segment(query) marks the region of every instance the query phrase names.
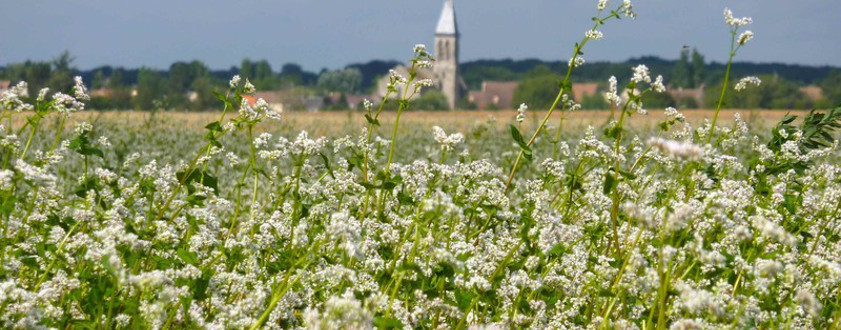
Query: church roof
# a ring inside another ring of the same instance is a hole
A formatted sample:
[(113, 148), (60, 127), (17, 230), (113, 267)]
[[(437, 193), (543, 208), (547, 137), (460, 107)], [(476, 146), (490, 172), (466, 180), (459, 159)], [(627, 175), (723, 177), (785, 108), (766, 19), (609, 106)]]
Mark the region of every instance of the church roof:
[(457, 35), (458, 31), (455, 12), (452, 0), (446, 0), (439, 19), (436, 31), (436, 34), (447, 35)]

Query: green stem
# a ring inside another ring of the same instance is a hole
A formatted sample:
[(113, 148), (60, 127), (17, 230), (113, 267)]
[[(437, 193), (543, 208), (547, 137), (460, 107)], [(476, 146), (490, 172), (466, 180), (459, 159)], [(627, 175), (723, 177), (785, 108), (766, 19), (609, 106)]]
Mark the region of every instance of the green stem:
[[(537, 137), (542, 131), (553, 113), (557, 108), (563, 96), (567, 92), (567, 88), (570, 84), (571, 74), (574, 68), (576, 68), (574, 61), (571, 61), (562, 83), (562, 87), (559, 91), (554, 101), (538, 127), (533, 134), (525, 146), (529, 147), (533, 144)], [(519, 166), (520, 166), (525, 150), (521, 149), (512, 168), (507, 181), (505, 190), (509, 191), (514, 177)], [(581, 43), (575, 45), (574, 50), (573, 59), (580, 55), (580, 52), (589, 40), (589, 38), (585, 36)], [(611, 15), (599, 20), (598, 18), (592, 30), (596, 29), (606, 21), (612, 17), (617, 16), (614, 12)]]
[(731, 43), (729, 57), (722, 88), (720, 95), (711, 125), (711, 127), (706, 140), (706, 143), (710, 143), (714, 132), (716, 127), (717, 120), (725, 98), (729, 83), (729, 78), (730, 76), (733, 59), (736, 53), (736, 49), (735, 45), (736, 41), (736, 32), (732, 30), (731, 35)]

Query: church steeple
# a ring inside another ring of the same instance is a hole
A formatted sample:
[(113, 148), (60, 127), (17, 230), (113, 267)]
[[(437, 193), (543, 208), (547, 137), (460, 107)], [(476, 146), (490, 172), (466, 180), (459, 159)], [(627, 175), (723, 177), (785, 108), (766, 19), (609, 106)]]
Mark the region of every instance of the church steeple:
[(458, 35), (458, 31), (454, 8), (452, 0), (446, 0), (439, 19), (436, 31), (436, 35)]
[(435, 53), (436, 61), (434, 69), (441, 90), (446, 97), (450, 107), (452, 110), (460, 96), (460, 80), (458, 64), (459, 58), (459, 35), (454, 7), (452, 0), (445, 0), (437, 26), (435, 36)]

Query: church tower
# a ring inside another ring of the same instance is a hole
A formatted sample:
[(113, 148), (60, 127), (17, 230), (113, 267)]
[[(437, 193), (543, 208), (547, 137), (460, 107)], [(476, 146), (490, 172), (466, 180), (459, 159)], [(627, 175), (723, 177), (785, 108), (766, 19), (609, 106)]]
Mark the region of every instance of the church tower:
[(438, 79), (439, 85), (448, 102), (450, 109), (454, 109), (457, 101), (460, 97), (460, 76), (458, 64), (459, 62), (459, 34), (457, 26), (455, 11), (452, 0), (445, 0), (444, 6), (441, 13), (438, 23), (435, 36), (435, 55), (436, 61), (434, 67), (435, 74)]

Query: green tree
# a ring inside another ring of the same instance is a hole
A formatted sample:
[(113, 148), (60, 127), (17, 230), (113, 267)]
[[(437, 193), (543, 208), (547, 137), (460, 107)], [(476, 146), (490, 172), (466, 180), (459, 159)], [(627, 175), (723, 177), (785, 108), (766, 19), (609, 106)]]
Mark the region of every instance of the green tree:
[(583, 95), (581, 102), (582, 108), (588, 110), (602, 110), (610, 108), (608, 104), (604, 97), (604, 93), (598, 93), (591, 95), (586, 95), (588, 94)]
[(317, 86), (322, 89), (332, 92), (351, 93), (357, 92), (362, 83), (362, 75), (359, 69), (353, 68), (347, 68), (347, 69), (328, 71), (324, 71), (319, 77)]
[(689, 48), (684, 48), (681, 52), (680, 57), (674, 67), (672, 71), (671, 83), (678, 87), (687, 88), (691, 87), (691, 74), (689, 60)]
[(446, 96), (440, 91), (436, 89), (428, 89), (423, 92), (421, 96), (414, 100), (410, 104), (410, 109), (425, 110), (449, 110), (448, 102)]
[(657, 93), (651, 92), (646, 95), (642, 100), (645, 108), (650, 109), (664, 109), (668, 107), (673, 107), (677, 105), (677, 103), (672, 97), (669, 93)]
[(242, 60), (239, 70), (239, 74), (243, 79), (247, 78), (249, 79), (253, 78), (254, 74), (254, 67), (253, 63), (250, 59), (246, 58)]
[(819, 86), (822, 89), (823, 97), (830, 106), (841, 104), (841, 72), (836, 70), (832, 70), (825, 79), (820, 82)]
[(512, 104), (517, 105), (522, 103), (526, 103), (530, 109), (547, 109), (552, 103), (557, 95), (560, 88), (558, 75), (547, 66), (538, 66), (527, 74), (525, 78), (515, 91)]
[(76, 70), (70, 66), (75, 58), (71, 56), (70, 52), (66, 50), (52, 61), (52, 65), (53, 69), (48, 80), (47, 86), (54, 90), (58, 91), (69, 92), (70, 88), (72, 88), (74, 84), (73, 79), (73, 74)]
[(107, 80), (102, 70), (100, 69), (101, 70), (97, 70), (91, 82), (91, 88), (93, 89), (97, 89), (102, 88), (106, 85)]
[(107, 86), (111, 88), (117, 88), (124, 87), (126, 83), (125, 82), (125, 73), (123, 68), (116, 68), (112, 73), (107, 82)]
[[(777, 75), (761, 75), (760, 78), (762, 82), (760, 86), (749, 85), (744, 91), (728, 93), (728, 98), (725, 102), (725, 106), (729, 108), (740, 109), (803, 109), (811, 107), (811, 104), (803, 93), (799, 89), (799, 85), (790, 81), (788, 81)], [(713, 107), (718, 100), (718, 94), (722, 88), (720, 82), (719, 85), (709, 90), (705, 100), (707, 107)], [(738, 81), (733, 81), (728, 88), (734, 88)]]
[(189, 63), (179, 61), (172, 64), (169, 69), (169, 74), (168, 85), (170, 93), (186, 93), (192, 84), (194, 79)]
[(142, 110), (152, 110), (155, 106), (155, 101), (162, 101), (166, 95), (167, 82), (159, 73), (147, 68), (141, 68), (138, 74), (137, 94), (134, 100), (135, 109)]
[(690, 82), (691, 82), (690, 88), (696, 88), (703, 84), (706, 77), (706, 70), (705, 57), (695, 48), (693, 48), (691, 58), (691, 64), (690, 68), (691, 76)]
[(192, 90), (196, 93), (196, 98), (192, 103), (192, 109), (199, 110), (206, 110), (215, 108), (220, 103), (213, 93), (217, 87), (213, 80), (208, 74), (195, 79), (192, 86)]

